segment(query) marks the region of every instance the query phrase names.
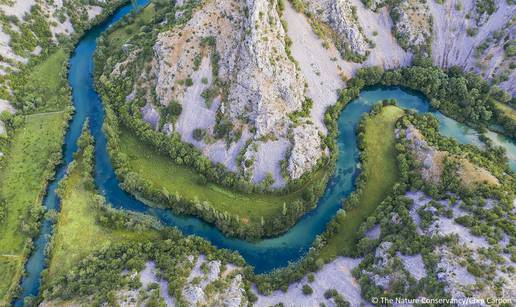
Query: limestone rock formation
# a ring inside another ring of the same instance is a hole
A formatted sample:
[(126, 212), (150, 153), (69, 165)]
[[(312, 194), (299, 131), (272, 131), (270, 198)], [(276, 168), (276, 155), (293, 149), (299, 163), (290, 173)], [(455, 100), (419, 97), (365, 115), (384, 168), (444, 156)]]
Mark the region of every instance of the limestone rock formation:
[(336, 32), (339, 40), (348, 44), (348, 51), (363, 56), (367, 56), (369, 47), (367, 42), (367, 38), (363, 31), (361, 23), (357, 16), (356, 7), (352, 1), (342, 0), (318, 0), (314, 1), (304, 1), (312, 14), (326, 23)]
[(304, 124), (294, 128), (294, 143), (295, 145), (292, 150), (288, 163), (288, 170), (292, 178), (296, 179), (302, 176), (305, 171), (312, 168), (317, 162), (321, 156), (321, 140), (318, 134), (318, 131), (313, 124)]
[(410, 142), (410, 146), (417, 160), (421, 165), (421, 173), (424, 180), (434, 183), (439, 183), (444, 170), (444, 162), (446, 158), (456, 162), (458, 166), (457, 175), (460, 179), (462, 184), (466, 185), (466, 186), (478, 183), (485, 183), (493, 185), (500, 185), (499, 180), (492, 174), (488, 170), (473, 163), (466, 158), (458, 155), (453, 155), (445, 151), (440, 151), (427, 143), (419, 131), (414, 126), (409, 126), (405, 132), (406, 137)]
[(515, 80), (516, 74), (514, 69), (510, 69), (511, 64), (515, 65), (516, 58), (507, 54), (504, 46), (510, 41), (515, 39), (516, 26), (512, 18), (516, 13), (516, 6), (503, 0), (494, 0), (496, 10), (489, 15), (484, 14), (481, 23), (477, 17), (478, 13), (475, 0), (458, 1), (445, 1), (442, 5), (432, 1), (428, 2), (433, 21), (432, 57), (435, 64), (442, 67), (460, 66), (466, 70), (481, 74), (487, 79), (503, 76), (500, 86), (514, 95), (516, 93)]
[[(458, 10), (454, 1), (438, 4), (432, 1), (425, 4), (418, 1), (406, 0), (394, 7), (385, 6), (380, 0), (366, 6), (360, 0), (325, 0), (303, 1), (304, 12), (296, 13), (289, 2), (285, 2), (283, 12), (275, 1), (255, 0), (209, 1), (203, 3), (183, 25), (158, 34), (154, 47), (154, 56), (149, 62), (152, 67), (142, 72), (138, 88), (130, 94), (145, 92), (146, 103), (154, 105), (156, 110), (164, 110), (172, 101), (182, 105), (182, 112), (175, 121), (163, 121), (157, 127), (153, 116), (152, 127), (169, 135), (177, 132), (183, 141), (193, 144), (214, 162), (220, 162), (233, 171), (241, 172), (255, 184), (272, 175), (274, 189), (287, 183), (280, 168), (285, 158), (289, 179), (296, 179), (312, 169), (324, 154), (320, 139), (326, 132), (323, 119), (326, 108), (336, 102), (336, 90), (345, 86), (344, 80), (352, 76), (359, 67), (378, 65), (391, 68), (409, 65), (414, 52), (431, 50), (435, 64), (445, 67), (456, 65), (483, 73), (486, 78), (500, 78), (502, 88), (514, 91), (513, 72), (507, 75), (513, 60), (508, 58), (504, 51), (506, 39), (512, 39), (514, 25), (509, 22), (516, 6), (495, 0), (497, 10), (479, 19), (475, 17), (464, 22), (468, 13), (473, 17), (476, 9), (473, 2), (463, 1), (462, 9)], [(336, 37), (335, 46), (322, 47), (324, 40), (313, 34), (313, 20), (319, 20), (332, 38)], [(306, 96), (315, 102), (309, 116), (294, 123), (289, 116), (302, 108)], [(472, 56), (487, 37), (498, 31), (507, 35), (493, 36), (478, 58), (485, 62), (480, 66)], [(362, 63), (346, 60), (336, 51), (339, 46), (349, 48), (349, 52), (364, 58)], [(480, 30), (474, 38), (466, 34), (470, 23)], [(202, 138), (194, 138), (194, 132), (202, 129)], [(185, 15), (180, 6), (176, 14), (181, 19)], [(134, 54), (128, 48), (128, 59)], [(157, 102), (151, 95), (156, 92)], [(116, 72), (125, 66), (120, 64)]]
[(438, 151), (434, 148), (428, 145), (428, 144), (423, 138), (419, 131), (413, 126), (409, 126), (406, 131), (406, 138), (410, 141), (411, 147), (417, 159), (422, 165), (421, 172), (423, 179), (424, 179), (430, 182), (437, 183), (440, 181), (443, 170), (443, 161), (446, 154), (443, 152)]
[[(215, 162), (221, 162), (231, 169), (237, 171), (236, 158), (241, 151), (250, 159), (256, 160), (251, 178), (256, 183), (262, 181), (269, 173), (273, 174), (276, 188), (286, 183), (281, 175), (279, 162), (285, 158), (287, 146), (292, 148), (290, 177), (296, 179), (311, 169), (322, 155), (318, 127), (305, 121), (301, 128), (294, 128), (289, 115), (300, 110), (305, 99), (305, 80), (293, 61), (288, 57), (286, 44), (287, 38), (280, 16), (281, 12), (276, 2), (261, 0), (208, 1), (199, 9), (193, 12), (192, 18), (181, 28), (160, 33), (154, 46), (154, 55), (151, 72), (157, 98), (156, 104), (166, 106), (173, 101), (182, 105), (183, 110), (174, 127), (157, 127), (156, 115), (147, 104), (142, 110), (142, 117), (155, 128), (169, 133), (173, 130), (181, 135), (182, 140), (194, 144)], [(266, 150), (267, 140), (277, 140), (280, 155), (269, 159), (258, 159), (256, 151), (245, 152), (252, 147), (244, 145), (249, 141)], [(212, 141), (193, 139), (193, 131), (201, 128)], [(221, 136), (218, 129), (223, 124), (229, 125), (230, 131)], [(293, 129), (292, 142), (287, 135)], [(124, 65), (117, 65), (117, 73)], [(307, 137), (314, 138), (307, 143)]]
[(402, 2), (399, 6), (394, 7), (391, 11), (391, 16), (395, 24), (394, 26), (394, 30), (401, 46), (406, 49), (411, 49), (416, 51), (420, 48), (423, 48), (430, 42), (432, 34), (432, 24), (431, 19), (427, 5), (419, 1), (410, 0)]

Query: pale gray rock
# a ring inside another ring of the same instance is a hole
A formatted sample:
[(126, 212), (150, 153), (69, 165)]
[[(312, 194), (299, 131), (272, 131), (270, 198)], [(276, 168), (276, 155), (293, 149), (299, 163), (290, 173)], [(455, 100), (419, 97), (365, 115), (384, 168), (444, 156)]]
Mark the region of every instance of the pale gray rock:
[[(243, 278), (241, 274), (237, 274), (232, 277), (227, 276), (239, 268), (232, 265), (228, 265), (223, 273), (221, 270), (221, 262), (217, 260), (207, 262), (206, 256), (200, 255), (197, 260), (187, 279), (187, 283), (182, 290), (183, 299), (191, 306), (199, 305), (220, 306), (239, 306), (247, 302), (244, 289)], [(218, 290), (207, 297), (205, 290), (208, 285), (213, 282), (224, 278), (230, 278), (229, 285), (226, 289)], [(203, 264), (208, 266), (206, 274), (201, 268)], [(193, 280), (197, 280), (194, 285)]]
[(283, 303), (286, 307), (301, 306), (306, 307), (319, 306), (322, 301), (328, 306), (332, 306), (333, 302), (324, 298), (324, 292), (329, 289), (335, 288), (339, 294), (353, 306), (372, 306), (362, 298), (358, 281), (353, 276), (351, 272), (363, 259), (355, 259), (344, 257), (339, 257), (331, 262), (323, 266), (323, 268), (314, 273), (315, 279), (310, 285), (313, 290), (312, 295), (307, 296), (302, 293), (302, 289), (303, 285), (309, 283), (305, 276), (301, 281), (291, 284), (286, 292), (279, 291), (274, 291), (271, 295), (267, 296), (257, 293), (256, 287), (252, 289), (258, 295), (258, 301), (254, 304), (257, 306), (273, 306), (279, 303)]
[(376, 225), (372, 228), (368, 230), (365, 234), (368, 238), (375, 240), (379, 238), (381, 233), (381, 227), (378, 223), (378, 225)]
[(288, 59), (285, 49), (285, 33), (275, 7), (278, 3), (264, 0), (247, 0), (247, 6), (249, 10), (249, 18), (245, 24), (246, 35), (239, 51), (239, 60), (235, 66), (235, 76), (229, 89), (228, 100), (229, 115), (233, 118), (248, 117), (253, 121), (256, 128), (258, 137), (273, 133), (278, 136), (284, 136), (290, 124), (288, 114), (300, 109), (304, 100), (304, 80), (293, 62)]
[[(505, 67), (503, 59), (504, 55), (499, 45), (491, 45), (479, 60), (475, 55), (477, 47), (494, 36), (495, 32), (505, 28), (516, 13), (516, 5), (512, 5), (503, 0), (494, 0), (497, 10), (490, 16), (481, 17), (478, 25), (477, 21), (474, 0), (452, 0), (439, 4), (433, 1), (427, 1), (433, 20), (432, 57), (435, 64), (442, 67), (460, 66), (466, 70), (482, 74), (486, 78), (492, 77), (495, 70)], [(501, 87), (515, 95), (516, 91), (515, 83), (516, 75), (513, 69), (509, 76), (509, 80), (501, 83)], [(468, 28), (477, 29), (478, 33), (472, 37), (466, 33)], [(514, 39), (514, 24), (511, 29), (502, 30)], [(459, 1), (463, 9), (457, 11), (456, 6)], [(483, 65), (478, 67), (479, 62)], [(467, 14), (471, 18), (466, 18)]]
[(361, 28), (360, 21), (353, 16), (351, 3), (346, 0), (336, 0), (332, 2), (329, 13), (329, 22), (339, 35), (340, 37), (345, 38), (350, 45), (351, 50), (355, 53), (361, 55), (365, 55), (368, 48), (365, 35), (362, 33)]
[[(272, 186), (273, 188), (285, 186), (285, 180), (282, 175), (280, 163), (284, 158), (290, 146), (291, 146), (289, 141), (283, 138), (278, 140), (272, 140), (265, 142), (260, 141), (252, 143), (252, 145), (247, 150), (245, 155), (246, 159), (253, 159), (254, 161), (252, 172), (252, 181), (255, 183), (259, 183), (263, 181), (268, 174), (272, 175), (274, 182)], [(252, 147), (257, 147), (255, 152)]]
[(404, 255), (398, 252), (397, 253), (396, 255), (401, 259), (406, 270), (418, 281), (423, 278), (427, 276), (427, 274), (423, 260), (421, 254), (411, 255)]
[(388, 241), (384, 241), (379, 245), (375, 251), (375, 264), (379, 267), (386, 267), (391, 259), (392, 258), (388, 252), (391, 248), (393, 245), (393, 243)]
[(165, 123), (163, 127), (162, 130), (163, 128), (163, 133), (164, 133), (168, 136), (172, 135), (173, 131), (174, 133), (174, 128), (172, 123), (166, 123), (166, 125)]
[(293, 129), (293, 146), (288, 163), (288, 171), (291, 178), (296, 179), (300, 178), (306, 171), (312, 169), (317, 163), (322, 156), (323, 153), (321, 147), (321, 140), (319, 136), (319, 131), (314, 124), (305, 123), (298, 126)]
[(420, 19), (421, 24), (415, 24), (408, 12), (408, 8), (415, 2), (405, 1), (401, 5), (396, 7), (392, 9), (394, 13), (398, 15), (398, 20), (395, 25), (395, 29), (398, 34), (406, 38), (410, 46), (420, 46), (425, 45), (431, 36), (431, 29), (424, 22), (425, 17), (422, 17), (428, 13), (428, 8), (423, 4), (419, 4), (417, 10), (417, 14), (423, 15)]
[(158, 129), (159, 122), (160, 120), (160, 116), (159, 112), (156, 107), (149, 103), (148, 103), (143, 107), (141, 108), (141, 112), (143, 120), (149, 124), (154, 130)]
[(457, 257), (445, 246), (440, 246), (437, 250), (438, 255), (440, 255), (440, 260), (437, 266), (438, 270), (437, 279), (446, 283), (445, 289), (454, 299), (462, 299), (466, 297), (463, 291), (463, 286), (473, 285), (476, 281), (474, 276), (466, 270), (467, 269), (456, 262)]
[(316, 0), (314, 1), (304, 1), (310, 12), (329, 25), (336, 33), (341, 40), (349, 44), (349, 47), (351, 51), (359, 55), (365, 55), (368, 50), (368, 45), (365, 34), (362, 31), (361, 21), (353, 15), (352, 10), (357, 8), (350, 1), (344, 0)]

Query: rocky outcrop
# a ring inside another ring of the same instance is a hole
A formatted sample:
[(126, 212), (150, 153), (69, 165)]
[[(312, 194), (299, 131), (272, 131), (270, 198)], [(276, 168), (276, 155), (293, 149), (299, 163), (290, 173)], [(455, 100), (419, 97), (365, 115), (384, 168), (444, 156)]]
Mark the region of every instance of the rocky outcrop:
[[(357, 267), (363, 258), (354, 259), (346, 257), (339, 257), (325, 265), (319, 270), (313, 273), (314, 280), (310, 282), (307, 276), (296, 282), (289, 285), (286, 291), (278, 290), (267, 296), (256, 292), (256, 288), (252, 290), (259, 296), (254, 306), (276, 306), (281, 303), (287, 306), (319, 306), (323, 303), (329, 306), (335, 306), (335, 304), (325, 296), (325, 292), (330, 289), (335, 289), (340, 296), (345, 300), (349, 302), (350, 306), (369, 306), (369, 302), (365, 301), (361, 294), (360, 283), (352, 274), (353, 269)], [(308, 283), (313, 290), (311, 295), (304, 295), (301, 288)]]
[(339, 43), (342, 42), (347, 44), (347, 50), (341, 50), (341, 52), (351, 52), (361, 56), (366, 56), (368, 53), (369, 45), (360, 21), (357, 16), (357, 9), (351, 1), (343, 0), (317, 0), (313, 1), (304, 1), (312, 15), (329, 25), (334, 30), (337, 35)]
[(426, 4), (422, 2), (413, 0), (408, 0), (393, 8), (392, 9), (390, 14), (393, 19), (394, 25), (394, 31), (401, 46), (405, 49), (421, 52), (424, 47), (431, 41), (432, 31), (432, 23), (428, 8)]
[[(182, 297), (187, 304), (191, 306), (207, 305), (212, 306), (216, 305), (233, 306), (238, 306), (245, 305), (246, 301), (245, 292), (243, 288), (243, 276), (235, 271), (239, 269), (233, 266), (229, 266), (221, 273), (221, 262), (217, 260), (213, 261), (207, 261), (206, 257), (202, 255), (197, 260), (187, 279), (187, 283), (182, 290)], [(208, 296), (207, 286), (215, 282), (220, 282), (223, 286), (212, 288)]]
[(145, 106), (141, 108), (141, 111), (143, 120), (153, 127), (155, 130), (159, 127), (158, 126), (160, 120), (160, 116), (159, 112), (156, 108), (156, 107), (151, 104), (146, 104)]
[(502, 46), (506, 43), (506, 39), (514, 39), (515, 25), (511, 21), (516, 12), (516, 5), (510, 4), (504, 0), (494, 0), (496, 10), (490, 15), (483, 14), (480, 18), (476, 8), (476, 0), (452, 0), (439, 4), (433, 1), (428, 2), (433, 21), (433, 28), (432, 57), (436, 65), (443, 67), (448, 67), (456, 65), (462, 67), (468, 71), (479, 73), (489, 79), (507, 73), (507, 80), (502, 82), (501, 86), (512, 94), (516, 94), (515, 82), (516, 74), (509, 69), (510, 63), (514, 63), (514, 58), (507, 57)]
[(457, 163), (458, 168), (457, 175), (460, 179), (461, 183), (467, 186), (480, 183), (480, 184), (499, 185), (499, 180), (486, 169), (475, 164), (463, 157), (456, 155), (452, 155), (447, 152), (438, 150), (428, 144), (424, 139), (420, 132), (413, 126), (409, 126), (405, 132), (405, 138), (410, 141), (410, 146), (414, 154), (416, 159), (421, 165), (421, 173), (424, 180), (433, 183), (439, 183), (443, 172), (444, 164), (444, 160), (447, 158)]
[[(284, 157), (286, 147), (293, 147), (291, 178), (298, 178), (312, 167), (321, 156), (320, 139), (317, 127), (304, 121), (303, 128), (294, 129), (292, 142), (288, 134), (294, 124), (288, 115), (300, 110), (305, 99), (305, 80), (287, 54), (286, 33), (282, 25), (277, 2), (261, 0), (235, 0), (231, 1), (208, 1), (199, 9), (194, 12), (191, 19), (180, 29), (160, 33), (154, 47), (153, 67), (155, 90), (159, 104), (166, 106), (173, 100), (183, 105), (183, 111), (172, 130), (168, 126), (166, 131), (177, 131), (181, 136), (182, 140), (194, 144), (215, 162), (221, 162), (232, 170), (236, 169), (234, 153), (244, 150), (245, 157), (256, 160), (251, 177), (254, 182), (260, 182), (269, 174), (274, 175), (274, 187), (284, 186), (285, 182), (281, 175), (279, 163)], [(260, 148), (260, 144), (272, 139), (282, 146), (277, 149), (284, 154), (271, 161), (259, 158), (260, 151), (245, 152), (251, 146), (243, 147), (250, 138)], [(239, 135), (240, 139), (218, 139), (215, 132), (216, 126), (221, 119), (231, 122), (233, 130), (228, 135)], [(194, 129), (203, 129), (211, 142), (196, 140), (192, 137)], [(308, 148), (302, 133), (307, 133), (313, 139), (308, 143), (315, 148)]]
[(410, 141), (411, 148), (416, 158), (421, 164), (421, 172), (423, 179), (430, 182), (437, 183), (440, 181), (443, 170), (443, 161), (446, 155), (445, 152), (438, 151), (429, 145), (423, 138), (419, 131), (414, 126), (409, 126), (405, 132), (406, 139)]
[(285, 49), (285, 32), (280, 21), (275, 2), (259, 0), (248, 0), (247, 4), (249, 11), (249, 18), (246, 22), (245, 27), (247, 34), (239, 51), (239, 60), (235, 66), (235, 76), (231, 83), (228, 96), (228, 109), (230, 118), (248, 117), (254, 122), (257, 137), (265, 136), (271, 133), (281, 136), (285, 135), (290, 124), (288, 114), (300, 109), (304, 100), (304, 81), (293, 62), (288, 59)]
[(3, 122), (1, 120), (0, 123), (0, 136), (4, 135), (6, 132), (5, 126)]
[[(194, 10), (191, 18), (183, 26), (160, 33), (155, 44), (151, 70), (152, 80), (142, 84), (149, 84), (159, 100), (153, 102), (149, 94), (146, 102), (166, 106), (173, 100), (183, 105), (183, 112), (177, 119), (168, 121), (166, 127), (154, 127), (168, 134), (178, 133), (183, 141), (193, 144), (214, 162), (220, 162), (233, 171), (243, 170), (249, 179), (258, 184), (272, 174), (275, 189), (287, 183), (280, 172), (281, 161), (286, 158), (289, 179), (297, 179), (310, 170), (325, 153), (321, 148), (321, 136), (327, 132), (323, 119), (326, 108), (336, 102), (336, 90), (344, 86), (343, 80), (352, 76), (357, 69), (363, 66), (381, 65), (385, 68), (393, 68), (410, 64), (413, 51), (427, 46), (432, 36), (437, 37), (432, 49), (435, 60), (443, 49), (442, 40), (454, 40), (445, 33), (453, 30), (455, 23), (447, 24), (445, 20), (454, 20), (462, 15), (448, 12), (448, 3), (439, 8), (434, 2), (405, 1), (394, 8), (387, 8), (380, 2), (374, 2), (375, 13), (357, 0), (319, 0), (303, 2), (310, 17), (320, 20), (332, 38), (338, 37), (337, 42), (348, 46), (351, 52), (365, 58), (362, 63), (343, 60), (334, 46), (322, 47), (323, 40), (316, 37), (310, 27), (313, 20), (293, 11), (291, 3), (285, 2), (284, 22), (276, 1), (250, 0), (215, 1), (211, 0)], [(310, 115), (294, 124), (289, 115), (301, 109), (306, 96), (314, 101)], [(226, 136), (216, 136), (216, 131), (222, 121), (231, 123), (231, 129)], [(500, 22), (493, 23), (491, 16), (480, 26), (499, 29)], [(237, 165), (236, 159), (243, 156), (254, 163), (250, 166)], [(199, 129), (203, 131), (203, 139), (194, 139), (193, 132)], [(496, 76), (497, 62), (493, 59), (490, 71)], [(264, 154), (267, 148), (274, 153), (267, 158)], [(406, 44), (404, 51), (398, 43), (404, 40)], [(436, 14), (445, 16), (433, 23)], [(391, 33), (391, 27), (397, 32), (398, 40)], [(453, 63), (446, 61), (439, 64), (446, 67)], [(509, 79), (503, 86), (513, 88)], [(430, 167), (429, 155), (423, 164)], [(286, 46), (287, 33), (292, 45)], [(281, 23), (285, 22), (290, 26), (286, 30)], [(512, 7), (504, 3), (499, 9)], [(390, 16), (396, 16), (394, 23)], [(183, 16), (181, 9), (177, 15)]]
[(300, 178), (307, 169), (311, 169), (315, 166), (322, 154), (321, 144), (321, 140), (318, 134), (319, 132), (313, 124), (304, 124), (294, 128), (293, 132), (294, 146), (292, 149), (288, 163), (288, 171), (292, 178), (296, 179)]

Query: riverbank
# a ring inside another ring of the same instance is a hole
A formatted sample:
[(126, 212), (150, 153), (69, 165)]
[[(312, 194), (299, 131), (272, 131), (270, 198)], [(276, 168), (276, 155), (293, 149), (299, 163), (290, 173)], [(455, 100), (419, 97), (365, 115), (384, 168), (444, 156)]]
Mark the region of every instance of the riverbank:
[[(79, 147), (73, 162), (69, 166), (66, 177), (59, 184), (60, 210), (54, 229), (53, 237), (49, 245), (49, 264), (44, 275), (43, 287), (59, 277), (64, 275), (81, 260), (95, 251), (114, 242), (127, 242), (155, 240), (159, 238), (159, 232), (150, 227), (152, 219), (148, 219), (149, 225), (144, 224), (146, 220), (142, 218), (139, 225), (136, 219), (132, 221), (127, 217), (117, 216), (115, 211), (108, 211), (103, 197), (99, 195), (95, 189), (92, 175), (93, 169), (93, 139), (87, 130), (83, 130), (82, 135), (78, 142)], [(160, 228), (159, 223), (156, 222), (156, 227)], [(141, 230), (137, 230), (138, 224)], [(109, 224), (111, 228), (105, 226)]]
[[(60, 174), (55, 171), (62, 158), (72, 154), (63, 152), (64, 139), (71, 136), (66, 133), (72, 117), (71, 92), (67, 82), (68, 72), (68, 62), (72, 47), (90, 27), (101, 22), (126, 1), (122, 0), (106, 4), (103, 10), (85, 22), (81, 22), (70, 36), (60, 41), (58, 46), (52, 46), (31, 58), (28, 64), (6, 77), (12, 88), (12, 105), (17, 108), (16, 115), (12, 116), (7, 124), (8, 140), (6, 155), (0, 158), (1, 179), (0, 184), (0, 198), (13, 198), (7, 207), (7, 224), (0, 223), (0, 233), (13, 234), (0, 236), (1, 248), (16, 251), (16, 255), (0, 253), (5, 255), (6, 260), (1, 258), (0, 275), (7, 276), (0, 281), (0, 302), (11, 303), (13, 298), (22, 290), (26, 291), (25, 284), (19, 285), (26, 265), (37, 271), (39, 266), (44, 266), (44, 249), (46, 245), (47, 233), (51, 231), (51, 223), (44, 215), (45, 209), (57, 209), (58, 203), (51, 188), (53, 183), (52, 179), (58, 178)], [(34, 275), (29, 274), (22, 280), (30, 284), (30, 291), (37, 291), (39, 283), (39, 271)], [(21, 305), (23, 299), (15, 303)], [(23, 200), (23, 205), (16, 205)], [(63, 172), (64, 168), (57, 168)], [(1, 176), (13, 176), (7, 178)]]
[(360, 235), (359, 228), (372, 213), (386, 196), (390, 194), (394, 185), (399, 179), (399, 173), (397, 165), (397, 155), (395, 147), (396, 141), (394, 132), (396, 121), (405, 113), (401, 108), (394, 106), (388, 106), (382, 108), (379, 114), (368, 116), (362, 120), (358, 129), (361, 135), (359, 139), (361, 150), (361, 173), (357, 181), (357, 187), (355, 191), (348, 199), (356, 200), (353, 204), (348, 201), (344, 203), (345, 215), (338, 219), (337, 228), (320, 253), (320, 257), (326, 261), (333, 260), (337, 255), (348, 254), (353, 254), (356, 247), (357, 239)]
[(0, 297), (4, 303), (9, 303), (16, 290), (23, 271), (25, 260), (32, 248), (31, 239), (37, 235), (43, 210), (41, 205), (48, 182), (53, 176), (54, 171), (61, 158), (61, 148), (64, 135), (70, 115), (66, 112), (56, 112), (52, 113), (40, 113), (26, 116), (23, 124), (13, 132), (13, 137), (10, 147), (0, 171), (0, 197), (6, 201), (6, 215), (0, 226), (0, 257), (9, 269), (4, 271), (5, 266), (0, 267)]

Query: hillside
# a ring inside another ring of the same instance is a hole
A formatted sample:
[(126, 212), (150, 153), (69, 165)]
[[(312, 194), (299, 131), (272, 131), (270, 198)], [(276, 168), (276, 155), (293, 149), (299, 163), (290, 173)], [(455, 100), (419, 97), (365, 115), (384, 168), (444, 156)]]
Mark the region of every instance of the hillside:
[(317, 162), (329, 155), (324, 140), (327, 130), (324, 121), (324, 111), (338, 100), (338, 92), (360, 67), (379, 66), (389, 69), (410, 65), (414, 57), (430, 57), (434, 65), (444, 68), (457, 66), (480, 75), (514, 94), (513, 45), (515, 6), (503, 1), (484, 1), (457, 3), (450, 1), (445, 3), (406, 1), (396, 3), (322, 0), (305, 2), (301, 0), (272, 2), (263, 0), (247, 1), (222, 1), (189, 2), (174, 9), (162, 7), (158, 10), (173, 11), (176, 18), (164, 18), (142, 45), (140, 36), (130, 37), (124, 46), (125, 53), (113, 55), (108, 66), (103, 68), (105, 78), (117, 83), (120, 77), (130, 75), (132, 84), (124, 93), (127, 102), (140, 109), (141, 116), (153, 129), (169, 135), (177, 134), (182, 142), (191, 143), (214, 163), (220, 163), (256, 184), (270, 180), (274, 188), (284, 187), (288, 182), (297, 180), (317, 167)]

